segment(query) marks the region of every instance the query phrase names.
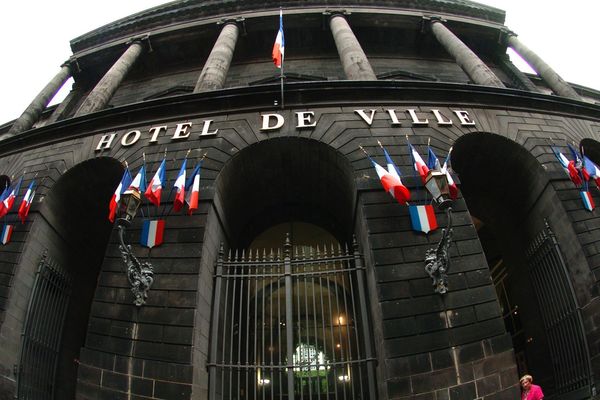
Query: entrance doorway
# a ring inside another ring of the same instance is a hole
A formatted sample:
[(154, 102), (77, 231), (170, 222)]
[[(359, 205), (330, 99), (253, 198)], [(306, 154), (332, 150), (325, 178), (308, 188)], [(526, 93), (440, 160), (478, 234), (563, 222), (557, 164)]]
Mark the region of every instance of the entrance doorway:
[(560, 215), (555, 204), (561, 204), (545, 170), (532, 154), (516, 143), (498, 135), (477, 133), (464, 136), (457, 140), (453, 157), (453, 166), (460, 178), (462, 192), (472, 217), (488, 262), (507, 330), (511, 334), (519, 374), (532, 374), (536, 382), (542, 386), (547, 397), (582, 399), (589, 397), (591, 384), (589, 359), (582, 321), (569, 270), (554, 231), (562, 228), (556, 221)]
[(247, 250), (230, 251), (227, 255), (221, 253), (215, 269), (215, 290), (210, 371), (211, 387), (211, 398), (228, 399), (313, 399), (328, 398), (367, 399), (374, 388), (374, 378), (367, 367), (370, 362), (366, 348), (371, 340), (367, 326), (366, 305), (362, 261), (358, 253), (338, 243), (332, 235), (316, 225), (294, 221), (273, 226), (257, 236)]

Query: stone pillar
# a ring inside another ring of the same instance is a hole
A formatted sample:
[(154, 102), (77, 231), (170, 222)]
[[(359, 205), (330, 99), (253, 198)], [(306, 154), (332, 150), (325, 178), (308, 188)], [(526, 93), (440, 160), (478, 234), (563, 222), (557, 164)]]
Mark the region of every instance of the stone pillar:
[(194, 93), (220, 89), (223, 88), (231, 62), (239, 34), (239, 28), (235, 22), (227, 22), (223, 27), (219, 36), (214, 45), (195, 86)]
[(65, 62), (58, 73), (42, 90), (35, 98), (17, 120), (13, 124), (6, 137), (10, 137), (17, 134), (30, 129), (38, 121), (41, 114), (48, 104), (72, 74), (71, 67), (69, 62)]
[(329, 20), (330, 26), (340, 59), (346, 75), (347, 79), (352, 80), (377, 80), (376, 76), (361, 46), (344, 16), (335, 13)]
[(440, 19), (431, 19), (431, 30), (438, 41), (455, 60), (474, 83), (482, 85), (504, 88), (506, 87), (501, 81), (474, 52), (467, 47), (462, 41), (447, 28), (443, 24)]
[(123, 54), (113, 66), (109, 70), (97, 84), (84, 101), (75, 114), (75, 116), (79, 116), (101, 110), (106, 106), (123, 80), (126, 75), (142, 53), (143, 49), (143, 45), (140, 40), (134, 40)]
[(579, 100), (581, 100), (581, 98), (570, 85), (561, 78), (554, 70), (532, 51), (521, 43), (517, 38), (515, 34), (508, 32), (507, 43), (514, 50), (527, 62), (555, 93), (561, 96)]

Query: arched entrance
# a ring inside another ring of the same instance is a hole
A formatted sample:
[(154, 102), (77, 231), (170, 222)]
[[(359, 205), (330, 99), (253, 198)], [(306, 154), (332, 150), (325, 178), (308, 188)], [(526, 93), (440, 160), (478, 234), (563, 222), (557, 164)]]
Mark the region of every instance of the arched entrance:
[[(86, 161), (70, 169), (56, 181), (44, 199), (34, 226), (36, 235), (31, 241), (39, 244), (33, 247), (29, 256), (39, 259), (37, 274), (31, 293), (23, 332), (17, 382), (18, 398), (63, 399), (74, 398), (77, 379), (77, 361), (86, 336), (91, 302), (96, 289), (98, 272), (104, 256), (112, 226), (107, 219), (107, 203), (124, 169), (118, 161), (108, 158), (99, 158)], [(38, 254), (40, 248), (45, 250)]]
[(224, 228), (230, 238), (225, 247), (239, 250), (222, 251), (216, 265), (211, 334), (209, 394), (212, 399), (245, 399), (272, 398), (280, 399), (352, 398), (374, 398), (374, 377), (362, 261), (355, 249), (346, 245), (352, 238), (355, 191), (352, 170), (345, 159), (326, 145), (313, 140), (294, 138), (280, 138), (262, 142), (245, 149), (226, 165), (217, 181), (219, 205), (227, 222)]
[(461, 188), (479, 235), (497, 293), (506, 327), (512, 338), (519, 374), (530, 373), (542, 385), (547, 396), (558, 395), (576, 399), (589, 397), (591, 383), (588, 351), (571, 272), (555, 234), (567, 237), (572, 234), (563, 223), (567, 218), (560, 201), (549, 180), (547, 172), (529, 152), (515, 142), (498, 135), (483, 133), (464, 135), (454, 144), (453, 166), (460, 178)]

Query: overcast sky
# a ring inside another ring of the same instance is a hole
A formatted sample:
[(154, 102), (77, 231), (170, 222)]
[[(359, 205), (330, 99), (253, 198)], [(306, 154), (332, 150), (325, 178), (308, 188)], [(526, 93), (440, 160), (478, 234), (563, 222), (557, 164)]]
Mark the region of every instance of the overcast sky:
[[(0, 8), (3, 18), (0, 28), (0, 52), (2, 59), (0, 66), (0, 125), (18, 117), (31, 101), (59, 70), (60, 66), (71, 54), (69, 40), (123, 17), (167, 2), (162, 0), (113, 0), (91, 1), (59, 0), (30, 2), (4, 0)], [(594, 20), (600, 13), (600, 0), (571, 0), (566, 2), (555, 0), (483, 0), (479, 2), (506, 10), (506, 25), (517, 34), (522, 42), (533, 50), (557, 71), (565, 80), (600, 90), (599, 53), (596, 43), (597, 32)], [(522, 69), (527, 67), (522, 64), (515, 62)]]

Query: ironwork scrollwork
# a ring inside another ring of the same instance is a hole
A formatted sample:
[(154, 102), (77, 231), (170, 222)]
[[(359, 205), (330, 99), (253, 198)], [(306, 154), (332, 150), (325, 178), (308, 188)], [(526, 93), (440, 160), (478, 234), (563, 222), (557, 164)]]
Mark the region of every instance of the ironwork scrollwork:
[(448, 289), (448, 278), (447, 273), (450, 266), (450, 248), (452, 237), (452, 229), (451, 208), (447, 208), (447, 215), (448, 225), (446, 229), (442, 229), (442, 237), (436, 248), (433, 248), (426, 251), (425, 260), (426, 265), (425, 270), (432, 279), (433, 283), (432, 284), (436, 293), (443, 294), (447, 293)]
[(118, 223), (119, 238), (120, 242), (119, 249), (122, 255), (123, 261), (126, 266), (127, 272), (127, 277), (130, 285), (130, 289), (135, 298), (134, 303), (136, 306), (140, 306), (144, 305), (148, 296), (147, 294), (151, 287), (154, 280), (153, 276), (154, 274), (152, 265), (150, 263), (146, 262), (141, 263), (133, 253), (130, 245), (125, 244), (124, 239), (124, 234), (126, 223)]

